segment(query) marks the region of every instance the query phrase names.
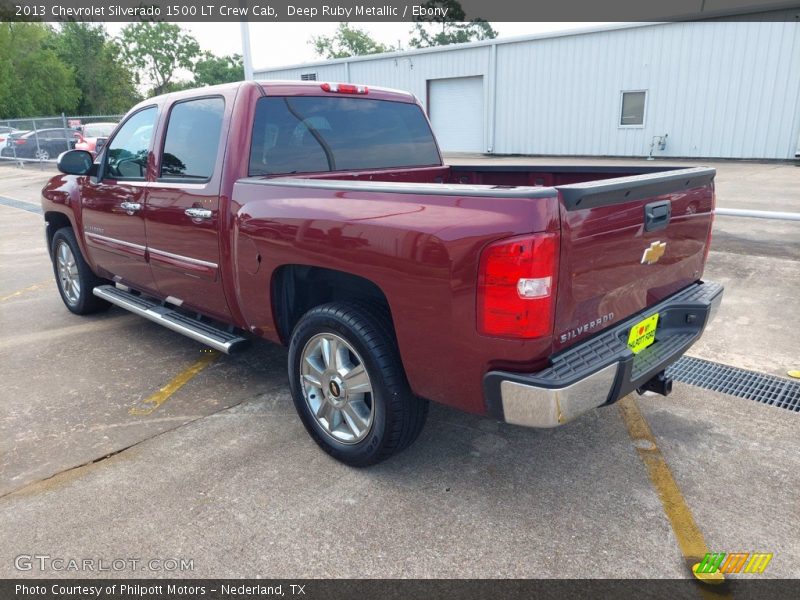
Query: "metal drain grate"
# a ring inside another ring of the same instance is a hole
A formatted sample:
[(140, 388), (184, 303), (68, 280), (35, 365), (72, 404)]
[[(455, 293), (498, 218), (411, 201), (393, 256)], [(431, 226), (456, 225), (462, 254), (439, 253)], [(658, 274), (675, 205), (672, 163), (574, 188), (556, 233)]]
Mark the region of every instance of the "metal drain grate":
[(696, 358), (685, 356), (666, 370), (667, 375), (681, 382), (743, 398), (757, 401), (769, 405), (794, 411), (800, 413), (800, 383), (789, 379), (742, 369)]

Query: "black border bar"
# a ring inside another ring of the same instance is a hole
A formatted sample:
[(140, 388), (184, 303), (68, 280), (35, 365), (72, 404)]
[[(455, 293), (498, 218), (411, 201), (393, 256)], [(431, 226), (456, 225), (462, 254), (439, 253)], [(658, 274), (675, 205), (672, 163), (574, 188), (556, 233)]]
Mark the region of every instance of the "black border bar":
[(0, 21), (70, 21), (120, 22), (143, 20), (178, 22), (236, 22), (244, 20), (259, 22), (360, 22), (469, 21), (481, 19), (493, 22), (525, 21), (532, 22), (643, 22), (715, 19), (766, 21), (797, 21), (800, 17), (800, 2), (765, 0), (576, 0), (459, 0), (464, 13), (458, 14), (450, 8), (446, 13), (441, 11), (448, 5), (438, 6), (424, 0), (0, 0)]
[[(441, 579), (411, 580), (371, 579), (313, 580), (305, 579), (169, 580), (103, 579), (86, 580), (52, 579), (0, 580), (0, 596), (5, 600), (84, 600), (91, 598), (106, 600), (226, 600), (286, 598), (309, 600), (346, 600), (379, 598), (383, 600), (447, 599), (462, 600), (482, 600), (500, 598), (512, 600), (584, 598), (617, 600), (621, 598), (660, 598), (697, 600), (702, 597), (728, 597), (732, 593), (737, 600), (795, 598), (800, 594), (800, 580), (766, 579), (761, 575), (729, 576), (722, 586), (712, 586), (693, 579), (557, 579), (472, 579), (450, 580)], [(18, 586), (41, 591), (20, 592)], [(659, 558), (654, 556), (653, 567), (656, 573)], [(83, 593), (69, 593), (69, 589), (85, 589)], [(224, 589), (235, 589), (235, 593), (223, 593)], [(575, 568), (580, 570), (580, 561), (576, 561)]]

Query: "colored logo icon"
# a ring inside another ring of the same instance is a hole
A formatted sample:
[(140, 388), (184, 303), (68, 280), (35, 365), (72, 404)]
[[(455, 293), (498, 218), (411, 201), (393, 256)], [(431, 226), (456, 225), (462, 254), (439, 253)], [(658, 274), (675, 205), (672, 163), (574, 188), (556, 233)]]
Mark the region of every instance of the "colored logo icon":
[(693, 566), (692, 571), (696, 578), (707, 583), (717, 584), (724, 582), (724, 574), (763, 574), (773, 557), (773, 553), (762, 553), (758, 552), (750, 553), (745, 552), (729, 553), (719, 552), (717, 553), (706, 553), (702, 561)]

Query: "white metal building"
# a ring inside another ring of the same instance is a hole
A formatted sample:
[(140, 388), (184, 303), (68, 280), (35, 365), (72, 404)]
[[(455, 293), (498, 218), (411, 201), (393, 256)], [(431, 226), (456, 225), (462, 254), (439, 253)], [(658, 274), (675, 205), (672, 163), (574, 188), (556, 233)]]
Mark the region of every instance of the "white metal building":
[(443, 151), (546, 155), (647, 156), (655, 136), (667, 136), (664, 149), (655, 148), (654, 156), (724, 158), (793, 159), (800, 146), (800, 21), (754, 22), (732, 20), (645, 24), (628, 24), (326, 61), (255, 71), (256, 79), (311, 79), (381, 86), (411, 91), (425, 104)]

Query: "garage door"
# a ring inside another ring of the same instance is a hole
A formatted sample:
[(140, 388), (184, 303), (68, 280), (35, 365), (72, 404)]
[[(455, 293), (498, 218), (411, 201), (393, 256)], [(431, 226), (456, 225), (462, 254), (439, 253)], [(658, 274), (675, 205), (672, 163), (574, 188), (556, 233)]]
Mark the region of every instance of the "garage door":
[(484, 152), (484, 105), (483, 76), (429, 80), (428, 87), (429, 114), (433, 128), (442, 150), (446, 152)]

